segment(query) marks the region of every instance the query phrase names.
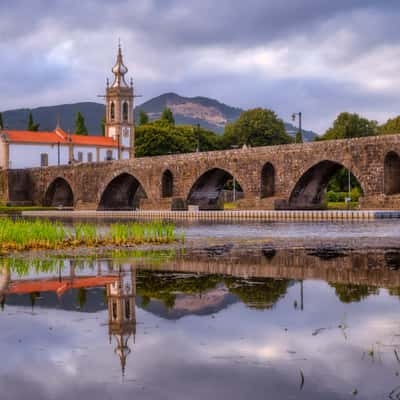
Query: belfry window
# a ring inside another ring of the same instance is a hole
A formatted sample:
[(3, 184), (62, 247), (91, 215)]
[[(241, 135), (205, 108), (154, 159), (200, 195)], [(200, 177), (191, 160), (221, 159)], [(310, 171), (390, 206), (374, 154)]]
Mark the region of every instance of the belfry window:
[(129, 103), (125, 102), (123, 104), (123, 121), (128, 121), (128, 111), (129, 109), (128, 104)]
[(110, 119), (113, 121), (115, 118), (115, 106), (114, 102), (111, 102), (110, 111)]

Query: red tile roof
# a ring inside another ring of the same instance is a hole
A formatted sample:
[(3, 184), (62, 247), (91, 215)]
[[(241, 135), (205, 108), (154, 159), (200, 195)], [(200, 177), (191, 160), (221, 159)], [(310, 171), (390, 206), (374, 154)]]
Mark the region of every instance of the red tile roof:
[(36, 292), (56, 292), (60, 296), (70, 289), (75, 288), (75, 289), (80, 288), (99, 287), (114, 283), (119, 278), (115, 276), (102, 276), (98, 277), (78, 277), (60, 280), (43, 279), (43, 280), (25, 280), (13, 282), (5, 294), (26, 294)]
[(66, 144), (70, 142), (77, 145), (96, 146), (113, 147), (117, 147), (117, 142), (113, 139), (109, 137), (97, 136), (85, 136), (65, 133), (62, 129), (57, 129), (53, 132), (40, 132), (24, 131), (4, 130), (0, 132), (2, 134), (12, 143), (45, 143), (58, 144), (56, 143)]

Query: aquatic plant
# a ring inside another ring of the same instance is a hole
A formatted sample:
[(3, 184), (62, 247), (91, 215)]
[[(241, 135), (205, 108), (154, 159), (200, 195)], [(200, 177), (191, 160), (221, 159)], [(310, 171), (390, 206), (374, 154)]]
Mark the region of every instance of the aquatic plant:
[(169, 243), (175, 240), (175, 230), (174, 225), (167, 223), (160, 222), (138, 223), (117, 223), (110, 225), (109, 230), (104, 233), (98, 232), (97, 228), (95, 224), (78, 224), (71, 228), (67, 228), (60, 222), (36, 219), (37, 220), (27, 220), (21, 219), (13, 220), (9, 218), (1, 219), (0, 230), (0, 250), (6, 251), (15, 250), (42, 249), (57, 249), (82, 245), (90, 246), (105, 245), (129, 245), (149, 243)]

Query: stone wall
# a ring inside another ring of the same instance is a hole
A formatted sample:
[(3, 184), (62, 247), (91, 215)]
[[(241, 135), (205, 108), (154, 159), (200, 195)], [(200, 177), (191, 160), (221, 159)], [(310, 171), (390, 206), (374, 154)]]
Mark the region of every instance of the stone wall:
[[(102, 194), (113, 179), (122, 174), (129, 174), (135, 177), (142, 186), (147, 198), (141, 201), (142, 207), (148, 209), (168, 209), (173, 204), (186, 204), (192, 188), (196, 181), (209, 170), (222, 169), (235, 177), (243, 189), (244, 197), (239, 203), (242, 208), (255, 209), (273, 209), (279, 203), (281, 208), (307, 208), (318, 207), (324, 185), (334, 169), (343, 166), (351, 170), (362, 186), (364, 194), (361, 204), (363, 208), (380, 206), (400, 209), (400, 196), (385, 196), (384, 191), (384, 167), (386, 155), (390, 150), (400, 154), (400, 135), (392, 135), (344, 140), (221, 151), (140, 158), (129, 160), (32, 169), (23, 172), (29, 176), (27, 182), (27, 198), (32, 200), (34, 204), (43, 204), (46, 192), (53, 181), (61, 176), (71, 187), (74, 197), (74, 206), (79, 209), (95, 209), (99, 205)], [(262, 169), (266, 163), (271, 163), (275, 171), (275, 181), (273, 196), (265, 198), (261, 196)], [(173, 174), (173, 196), (169, 199), (162, 199), (162, 175), (167, 169)], [(16, 176), (22, 172), (12, 170), (9, 175)], [(17, 196), (16, 192), (11, 190), (9, 197)]]

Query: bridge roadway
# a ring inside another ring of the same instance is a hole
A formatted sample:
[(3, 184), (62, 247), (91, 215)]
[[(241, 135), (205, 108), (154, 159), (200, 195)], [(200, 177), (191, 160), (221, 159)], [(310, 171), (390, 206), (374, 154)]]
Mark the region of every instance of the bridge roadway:
[(0, 200), (10, 203), (73, 207), (77, 209), (108, 210), (126, 210), (137, 208), (144, 210), (184, 210), (189, 205), (197, 205), (203, 210), (220, 209), (224, 190), (234, 178), (238, 185), (236, 193), (239, 209), (289, 209), (294, 210), (321, 209), (324, 203), (327, 184), (337, 171), (344, 167), (350, 170), (362, 187), (363, 195), (360, 204), (362, 209), (400, 209), (400, 135), (381, 136), (331, 141), (209, 152), (138, 158), (130, 160), (79, 164), (22, 170), (0, 170)]

